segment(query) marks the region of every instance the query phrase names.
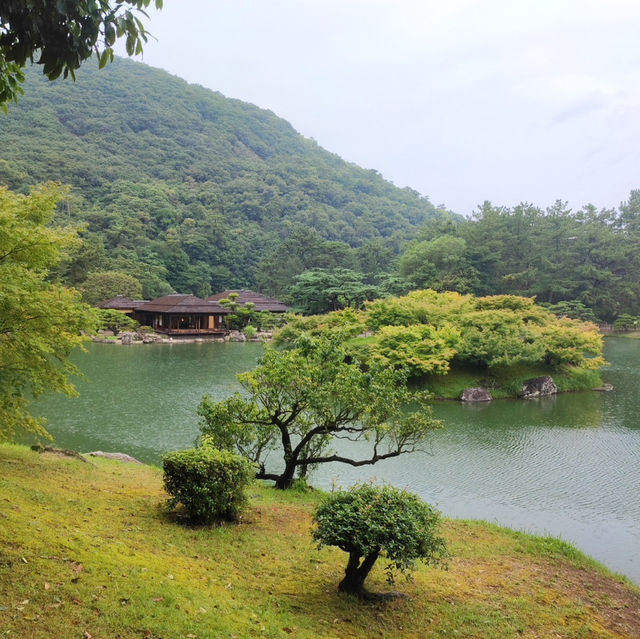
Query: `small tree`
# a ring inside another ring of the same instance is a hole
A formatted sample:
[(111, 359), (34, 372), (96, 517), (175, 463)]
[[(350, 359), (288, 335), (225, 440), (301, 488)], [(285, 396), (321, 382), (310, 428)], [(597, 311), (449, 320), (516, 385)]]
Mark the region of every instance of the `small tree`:
[(139, 327), (139, 323), (122, 311), (115, 309), (98, 309), (98, 311), (101, 328), (113, 331), (114, 336), (118, 335), (121, 330), (134, 330)]
[(637, 328), (640, 323), (640, 318), (634, 317), (627, 313), (624, 313), (617, 318), (613, 323), (613, 327), (614, 331), (619, 332), (629, 331)]
[(390, 486), (378, 487), (371, 484), (363, 484), (331, 495), (315, 510), (312, 536), (319, 546), (336, 546), (349, 554), (345, 575), (339, 586), (339, 591), (365, 598), (377, 597), (364, 589), (364, 582), (379, 556), (383, 554), (389, 560), (386, 567), (388, 583), (393, 583), (396, 570), (403, 573), (414, 569), (417, 559), (432, 565), (442, 564), (447, 556), (445, 541), (438, 535), (439, 513), (415, 495)]
[(242, 304), (237, 301), (239, 294), (235, 292), (231, 292), (227, 298), (223, 298), (219, 300), (219, 304), (229, 309), (232, 313), (227, 315), (225, 318), (227, 329), (232, 330), (240, 330), (252, 323), (252, 320), (256, 314), (254, 303), (249, 302)]
[[(290, 488), (296, 476), (305, 477), (307, 469), (324, 462), (340, 462), (355, 466), (369, 465), (408, 452), (419, 450), (429, 431), (441, 425), (433, 419), (424, 394), (410, 393), (406, 386), (407, 370), (396, 370), (374, 360), (365, 370), (356, 360), (348, 361), (340, 337), (335, 335), (312, 338), (302, 334), (292, 349), (282, 352), (268, 347), (255, 370), (237, 376), (248, 396), (237, 393), (223, 401), (215, 402), (205, 395), (198, 409), (202, 434), (211, 437), (215, 447), (238, 451), (261, 466), (256, 478), (275, 480), (277, 488)], [(368, 442), (369, 450), (359, 458), (332, 450), (332, 444), (341, 440)], [(282, 456), (281, 468), (268, 471), (266, 465), (268, 454), (277, 448)]]

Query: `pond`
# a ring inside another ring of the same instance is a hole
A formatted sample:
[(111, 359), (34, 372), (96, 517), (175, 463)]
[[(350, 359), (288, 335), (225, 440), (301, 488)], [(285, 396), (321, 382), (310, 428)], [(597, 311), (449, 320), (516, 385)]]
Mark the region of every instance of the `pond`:
[[(334, 483), (344, 485), (374, 477), (413, 490), (448, 516), (483, 519), (537, 534), (551, 534), (576, 544), (582, 550), (640, 585), (640, 340), (607, 338), (605, 354), (610, 364), (603, 377), (615, 386), (614, 392), (565, 394), (539, 401), (504, 400), (481, 406), (463, 406), (456, 402), (436, 403), (433, 413), (444, 422), (445, 428), (434, 433), (428, 444), (431, 453), (409, 455), (359, 469), (337, 464), (321, 466), (311, 481), (327, 489)], [(82, 451), (101, 450), (126, 452), (148, 463), (158, 463), (165, 451), (192, 446), (198, 433), (195, 409), (204, 392), (219, 400), (238, 389), (234, 374), (252, 367), (262, 350), (261, 344), (195, 344), (118, 346), (95, 344), (74, 359), (87, 378), (77, 382), (80, 398), (52, 396), (38, 400), (37, 411), (50, 419), (47, 426), (58, 445)]]

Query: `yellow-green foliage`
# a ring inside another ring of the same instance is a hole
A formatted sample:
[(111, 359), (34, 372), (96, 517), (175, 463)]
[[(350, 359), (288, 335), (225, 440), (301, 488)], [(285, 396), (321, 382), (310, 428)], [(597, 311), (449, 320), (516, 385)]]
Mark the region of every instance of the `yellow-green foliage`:
[(379, 357), (395, 366), (406, 366), (413, 376), (446, 374), (455, 368), (473, 366), (484, 369), (522, 365), (541, 366), (556, 370), (569, 366), (587, 370), (597, 370), (603, 365), (601, 336), (596, 326), (590, 323), (564, 318), (560, 319), (535, 303), (534, 298), (505, 295), (478, 297), (451, 292), (438, 293), (432, 290), (419, 290), (402, 297), (387, 298), (366, 303), (363, 313), (351, 312), (348, 317), (334, 314), (297, 319), (280, 338), (281, 342), (291, 341), (303, 331), (314, 332), (349, 327), (348, 337), (358, 335), (364, 325), (372, 333), (373, 337), (363, 344), (352, 338), (351, 349), (361, 357)]
[(408, 326), (414, 324), (430, 324), (438, 327), (444, 322), (449, 322), (453, 319), (473, 309), (473, 296), (450, 292), (439, 293), (430, 289), (410, 292), (407, 296), (386, 298), (365, 304), (366, 309), (365, 320), (368, 327), (375, 331), (386, 325), (399, 326)]
[(444, 324), (438, 328), (430, 325), (386, 326), (381, 327), (376, 337), (375, 347), (373, 351), (377, 356), (395, 366), (407, 366), (413, 373), (440, 374), (446, 374), (449, 370), (451, 361), (458, 351), (460, 343), (460, 332), (449, 324)]
[(347, 308), (342, 310), (320, 315), (303, 316), (290, 314), (286, 316), (287, 321), (284, 327), (279, 330), (275, 338), (276, 345), (288, 344), (294, 341), (302, 333), (307, 333), (313, 336), (317, 336), (326, 332), (339, 333), (346, 338), (354, 337), (366, 330), (362, 313), (351, 308)]
[[(316, 492), (277, 491), (257, 486), (249, 490), (250, 506), (240, 524), (209, 527), (188, 527), (175, 523), (163, 510), (165, 500), (160, 469), (91, 458), (89, 462), (38, 454), (22, 447), (0, 445), (0, 637), (27, 639), (112, 639), (177, 638), (202, 639), (264, 637), (277, 638), (433, 639), (445, 637), (519, 639), (617, 639), (638, 637), (639, 590), (600, 569), (567, 544), (473, 522), (445, 521), (443, 532), (452, 556), (448, 572), (418, 567), (411, 582), (398, 581), (396, 588), (408, 596), (374, 607), (338, 593), (337, 584), (344, 574), (344, 552), (334, 548), (317, 549), (310, 535), (312, 509), (317, 502)], [(386, 591), (383, 561), (367, 578), (371, 591)]]

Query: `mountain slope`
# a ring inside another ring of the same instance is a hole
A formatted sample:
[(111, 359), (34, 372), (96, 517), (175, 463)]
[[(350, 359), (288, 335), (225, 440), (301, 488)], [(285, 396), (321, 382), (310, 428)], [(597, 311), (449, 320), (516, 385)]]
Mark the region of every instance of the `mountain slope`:
[(210, 290), (252, 285), (270, 280), (259, 262), (276, 251), (283, 240), (297, 234), (313, 241), (317, 255), (291, 266), (292, 271), (315, 266), (359, 268), (359, 256), (367, 252), (368, 243), (385, 247), (391, 254), (426, 220), (439, 214), (428, 200), (410, 189), (399, 189), (377, 174), (348, 163), (297, 133), (290, 124), (268, 111), (188, 83), (163, 71), (120, 58), (100, 72), (89, 63), (78, 74), (78, 80), (49, 83), (35, 70), (29, 70), (23, 99), (0, 120), (1, 141), (0, 183), (21, 191), (38, 182), (54, 180), (72, 185), (72, 194), (61, 210), (61, 216), (88, 223), (85, 248), (62, 275), (69, 283), (80, 284), (88, 271), (114, 269), (129, 272), (142, 280), (147, 296), (169, 288), (202, 294)]

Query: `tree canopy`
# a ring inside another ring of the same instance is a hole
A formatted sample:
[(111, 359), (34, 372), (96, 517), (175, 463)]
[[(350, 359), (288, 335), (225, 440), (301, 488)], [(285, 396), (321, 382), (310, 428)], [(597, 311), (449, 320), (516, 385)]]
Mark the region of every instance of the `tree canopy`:
[(46, 280), (49, 269), (56, 265), (64, 251), (77, 240), (74, 229), (50, 226), (56, 202), (63, 195), (59, 187), (49, 185), (36, 188), (28, 195), (17, 194), (0, 187), (0, 439), (10, 439), (19, 428), (43, 436), (47, 435), (43, 422), (29, 414), (28, 397), (36, 397), (46, 391), (59, 391), (71, 395), (75, 391), (68, 376), (77, 370), (68, 360), (71, 351), (85, 339), (82, 333), (95, 331), (96, 319), (92, 309), (81, 303), (79, 293)]
[(142, 286), (137, 279), (123, 272), (115, 271), (94, 271), (89, 273), (81, 288), (83, 301), (93, 305), (97, 305), (118, 295), (122, 295), (134, 300), (138, 300), (142, 298)]
[[(347, 361), (340, 337), (325, 335), (316, 338), (300, 337), (292, 349), (282, 350), (268, 347), (257, 368), (237, 376), (246, 394), (237, 394), (217, 403), (205, 396), (197, 410), (201, 418), (201, 430), (217, 448), (235, 450), (261, 466), (257, 478), (274, 480), (278, 488), (289, 488), (297, 477), (305, 478), (309, 470), (321, 463), (340, 462), (354, 466), (371, 465), (378, 461), (421, 449), (429, 432), (440, 425), (432, 416), (424, 394), (409, 392), (406, 386), (406, 372), (373, 362), (364, 369), (357, 360)], [(331, 448), (337, 440), (358, 442), (352, 452), (336, 452)], [(275, 452), (282, 459), (273, 466), (267, 467), (269, 454)]]
[[(143, 9), (150, 5), (152, 0), (62, 0), (54, 1), (22, 0), (5, 0), (0, 7), (0, 105), (5, 106), (9, 100), (17, 101), (18, 94), (23, 93), (20, 85), (24, 80), (23, 68), (37, 56), (37, 64), (42, 65), (42, 72), (51, 81), (61, 76), (75, 78), (75, 72), (85, 60), (95, 54), (101, 67), (114, 58), (113, 45), (118, 38), (124, 37), (126, 41), (126, 51), (130, 56), (142, 53), (142, 44), (147, 41), (147, 32), (138, 15), (146, 15)], [(154, 0), (156, 8), (161, 8), (163, 0)]]

